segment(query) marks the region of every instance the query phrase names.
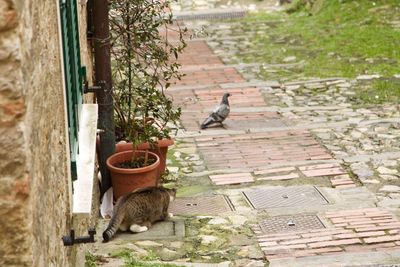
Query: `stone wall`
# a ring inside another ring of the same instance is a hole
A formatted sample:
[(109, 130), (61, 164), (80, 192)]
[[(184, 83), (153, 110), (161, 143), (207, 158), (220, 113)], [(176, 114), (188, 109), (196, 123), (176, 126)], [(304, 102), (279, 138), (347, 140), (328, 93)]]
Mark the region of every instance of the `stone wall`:
[(30, 203), (32, 177), (27, 168), (27, 144), (24, 134), (27, 105), (24, 88), (20, 44), (21, 7), (11, 1), (0, 0), (0, 219), (0, 230), (2, 237), (0, 248), (0, 266), (32, 266), (32, 253), (31, 246), (33, 239), (31, 232), (32, 225), (31, 221), (32, 215)]
[[(0, 219), (0, 232), (2, 239), (0, 246), (0, 266), (74, 266), (72, 256), (75, 252), (63, 246), (61, 236), (69, 233), (72, 224), (71, 213), (71, 183), (69, 175), (68, 143), (62, 74), (60, 37), (57, 11), (59, 1), (7, 0), (0, 0)], [(81, 41), (82, 50), (87, 52), (86, 43)], [(80, 20), (83, 24), (87, 13), (83, 12), (85, 16)], [(88, 61), (90, 56), (82, 61)]]

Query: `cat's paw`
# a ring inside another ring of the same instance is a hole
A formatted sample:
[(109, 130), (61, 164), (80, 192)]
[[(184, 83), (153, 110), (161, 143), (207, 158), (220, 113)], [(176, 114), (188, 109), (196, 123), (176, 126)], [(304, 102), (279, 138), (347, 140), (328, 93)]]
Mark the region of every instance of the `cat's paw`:
[(174, 216), (173, 213), (168, 213), (168, 217), (171, 218)]
[(130, 227), (130, 231), (137, 233), (142, 232), (144, 232), (148, 230), (148, 227), (146, 226), (141, 226), (136, 224), (132, 224)]

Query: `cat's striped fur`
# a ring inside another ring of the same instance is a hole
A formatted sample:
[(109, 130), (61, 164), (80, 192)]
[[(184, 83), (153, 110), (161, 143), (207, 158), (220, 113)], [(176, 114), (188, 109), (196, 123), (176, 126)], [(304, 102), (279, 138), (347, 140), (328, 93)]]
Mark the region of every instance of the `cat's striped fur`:
[(175, 199), (176, 189), (169, 189), (162, 187), (149, 187), (136, 190), (119, 198), (114, 208), (114, 212), (107, 228), (103, 233), (104, 242), (109, 241), (114, 236), (118, 229), (122, 231), (126, 231), (129, 229), (134, 232), (140, 232), (148, 230), (151, 226), (151, 224), (157, 221), (164, 220), (169, 217), (168, 210), (169, 202)]

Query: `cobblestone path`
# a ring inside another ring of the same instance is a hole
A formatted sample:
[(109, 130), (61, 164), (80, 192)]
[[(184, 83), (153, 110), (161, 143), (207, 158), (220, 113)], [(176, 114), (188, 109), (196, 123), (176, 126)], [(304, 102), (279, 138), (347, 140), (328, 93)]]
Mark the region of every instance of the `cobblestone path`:
[[(169, 164), (172, 180), (181, 187), (180, 196), (170, 209), (178, 215), (172, 222), (184, 221), (186, 236), (148, 237), (149, 241), (138, 241), (130, 235), (120, 234), (114, 248), (99, 246), (97, 253), (106, 253), (123, 245), (136, 253), (148, 255), (149, 247), (162, 261), (172, 261), (189, 266), (396, 266), (391, 264), (400, 263), (400, 223), (398, 219), (400, 200), (400, 139), (399, 105), (383, 105), (370, 108), (360, 107), (353, 103), (354, 88), (367, 86), (374, 77), (360, 76), (352, 80), (340, 78), (280, 81), (264, 81), (257, 74), (261, 69), (289, 69), (300, 62), (279, 65), (241, 64), (235, 60), (234, 51), (255, 33), (237, 31), (239, 22), (190, 19), (212, 12), (220, 14), (233, 7), (216, 1), (189, 1), (179, 7), (178, 15), (185, 14), (185, 24), (193, 33), (202, 26), (210, 35), (200, 35), (188, 41), (188, 47), (180, 59), (185, 77), (168, 91), (175, 104), (182, 107), (182, 129), (178, 133)], [(230, 93), (231, 114), (224, 124), (226, 128), (216, 127), (199, 131), (199, 125), (219, 102), (225, 91)], [(118, 266), (114, 259), (103, 266)], [(194, 4), (198, 11), (185, 12), (185, 8), (193, 8)], [(243, 10), (239, 3), (234, 8)]]

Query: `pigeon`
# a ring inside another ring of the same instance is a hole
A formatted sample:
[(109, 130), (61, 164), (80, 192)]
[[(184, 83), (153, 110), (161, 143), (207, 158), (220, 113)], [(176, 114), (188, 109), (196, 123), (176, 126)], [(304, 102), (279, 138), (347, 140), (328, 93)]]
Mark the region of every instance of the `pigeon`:
[(229, 93), (225, 93), (222, 99), (220, 104), (216, 107), (215, 107), (213, 111), (205, 121), (201, 124), (200, 128), (203, 129), (207, 128), (209, 126), (217, 123), (221, 125), (222, 127), (222, 122), (227, 118), (230, 112), (230, 108), (228, 98), (228, 97), (232, 95)]

